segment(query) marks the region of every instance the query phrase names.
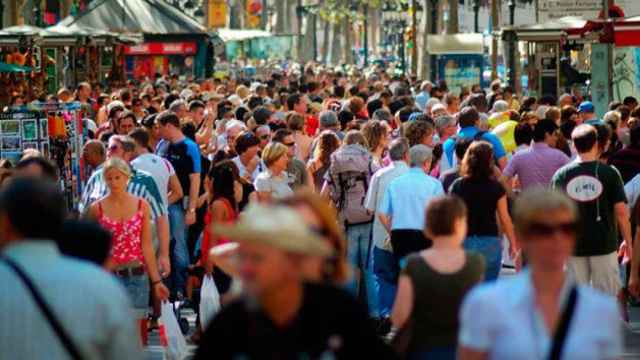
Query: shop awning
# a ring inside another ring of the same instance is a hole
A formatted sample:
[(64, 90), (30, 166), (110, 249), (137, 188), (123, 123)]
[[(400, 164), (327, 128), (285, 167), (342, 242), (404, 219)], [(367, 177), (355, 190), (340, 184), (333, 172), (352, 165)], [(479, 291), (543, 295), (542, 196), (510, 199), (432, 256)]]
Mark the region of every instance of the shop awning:
[(474, 33), (472, 34), (462, 34), (440, 35), (429, 35), (427, 39), (427, 52), (432, 55), (455, 54), (483, 54), (484, 50), (483, 35)]
[(33, 70), (29, 67), (16, 65), (14, 64), (9, 64), (4, 62), (0, 62), (0, 73), (5, 73), (26, 72), (30, 72)]
[(81, 27), (125, 34), (203, 34), (207, 31), (200, 23), (164, 0), (102, 0), (90, 2), (86, 9), (74, 17), (70, 16), (62, 20), (60, 24), (69, 27), (76, 25)]
[(544, 23), (525, 26), (514, 29), (519, 41), (558, 41), (563, 37), (575, 30), (583, 28), (587, 23), (587, 21), (579, 17), (570, 16), (557, 19)]
[(611, 20), (607, 21), (601, 19), (588, 21), (583, 27), (575, 32), (575, 33), (584, 38), (589, 37), (603, 43), (614, 43), (617, 47), (636, 46), (640, 47), (640, 16), (636, 16), (628, 18)]
[(257, 30), (233, 29), (224, 28), (219, 28), (216, 32), (220, 39), (225, 42), (236, 41), (242, 41), (249, 40), (257, 38), (261, 38), (274, 36), (275, 35), (267, 31)]

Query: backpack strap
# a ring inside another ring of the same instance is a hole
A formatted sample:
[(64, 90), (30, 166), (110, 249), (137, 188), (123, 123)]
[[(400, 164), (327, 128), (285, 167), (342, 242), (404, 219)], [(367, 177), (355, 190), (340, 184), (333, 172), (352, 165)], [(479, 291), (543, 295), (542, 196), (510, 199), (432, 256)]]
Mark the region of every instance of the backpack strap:
[(480, 130), (474, 135), (473, 140), (475, 141), (479, 141), (483, 140), (483, 136), (487, 133), (488, 133), (488, 131)]

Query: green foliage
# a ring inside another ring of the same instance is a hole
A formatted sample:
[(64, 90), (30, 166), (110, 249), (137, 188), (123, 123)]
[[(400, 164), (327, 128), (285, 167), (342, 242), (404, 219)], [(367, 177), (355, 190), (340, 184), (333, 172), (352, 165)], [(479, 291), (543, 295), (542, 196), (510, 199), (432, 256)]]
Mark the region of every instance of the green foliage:
[(364, 15), (362, 11), (364, 5), (366, 5), (370, 8), (376, 9), (380, 8), (384, 9), (391, 8), (397, 8), (400, 12), (403, 7), (405, 8), (410, 0), (325, 0), (322, 5), (312, 10), (318, 14), (324, 20), (334, 23), (339, 22), (346, 17), (351, 21), (360, 20), (362, 19)]

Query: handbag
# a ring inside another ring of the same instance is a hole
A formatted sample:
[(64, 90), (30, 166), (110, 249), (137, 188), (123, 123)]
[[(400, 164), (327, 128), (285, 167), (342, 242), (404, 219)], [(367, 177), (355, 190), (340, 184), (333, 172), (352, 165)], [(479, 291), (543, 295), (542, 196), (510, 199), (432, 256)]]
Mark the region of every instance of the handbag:
[(547, 360), (560, 360), (568, 332), (568, 330), (576, 308), (578, 291), (576, 286), (574, 286), (571, 291), (566, 305), (561, 317), (560, 322), (553, 338), (550, 352)]
[(163, 302), (161, 305), (161, 312), (160, 321), (164, 329), (164, 333), (166, 338), (166, 352), (165, 356), (167, 360), (181, 360), (189, 355), (187, 344), (179, 326), (173, 309), (173, 305), (169, 302)]
[(200, 305), (199, 310), (201, 327), (203, 331), (207, 328), (206, 327), (214, 317), (220, 311), (220, 296), (213, 278), (211, 274), (204, 274), (203, 282), (200, 294)]
[(34, 284), (21, 267), (13, 260), (0, 255), (0, 259), (4, 260), (7, 264), (18, 276), (23, 282), (31, 294), (34, 300), (51, 326), (72, 359), (77, 360), (81, 360), (83, 358), (64, 328), (54, 314), (40, 293), (39, 293)]

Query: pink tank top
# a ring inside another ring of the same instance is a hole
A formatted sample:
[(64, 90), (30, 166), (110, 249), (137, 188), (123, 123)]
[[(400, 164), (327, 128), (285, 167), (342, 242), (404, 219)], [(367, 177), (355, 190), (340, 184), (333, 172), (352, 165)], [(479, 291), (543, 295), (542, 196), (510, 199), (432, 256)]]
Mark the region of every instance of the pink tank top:
[(139, 200), (138, 209), (133, 217), (124, 221), (116, 221), (105, 216), (102, 209), (101, 203), (98, 204), (99, 216), (98, 221), (103, 228), (111, 232), (112, 236), (112, 247), (111, 254), (113, 263), (117, 266), (131, 263), (136, 261), (144, 264), (144, 257), (142, 251), (141, 237), (142, 233), (143, 215), (142, 200)]

